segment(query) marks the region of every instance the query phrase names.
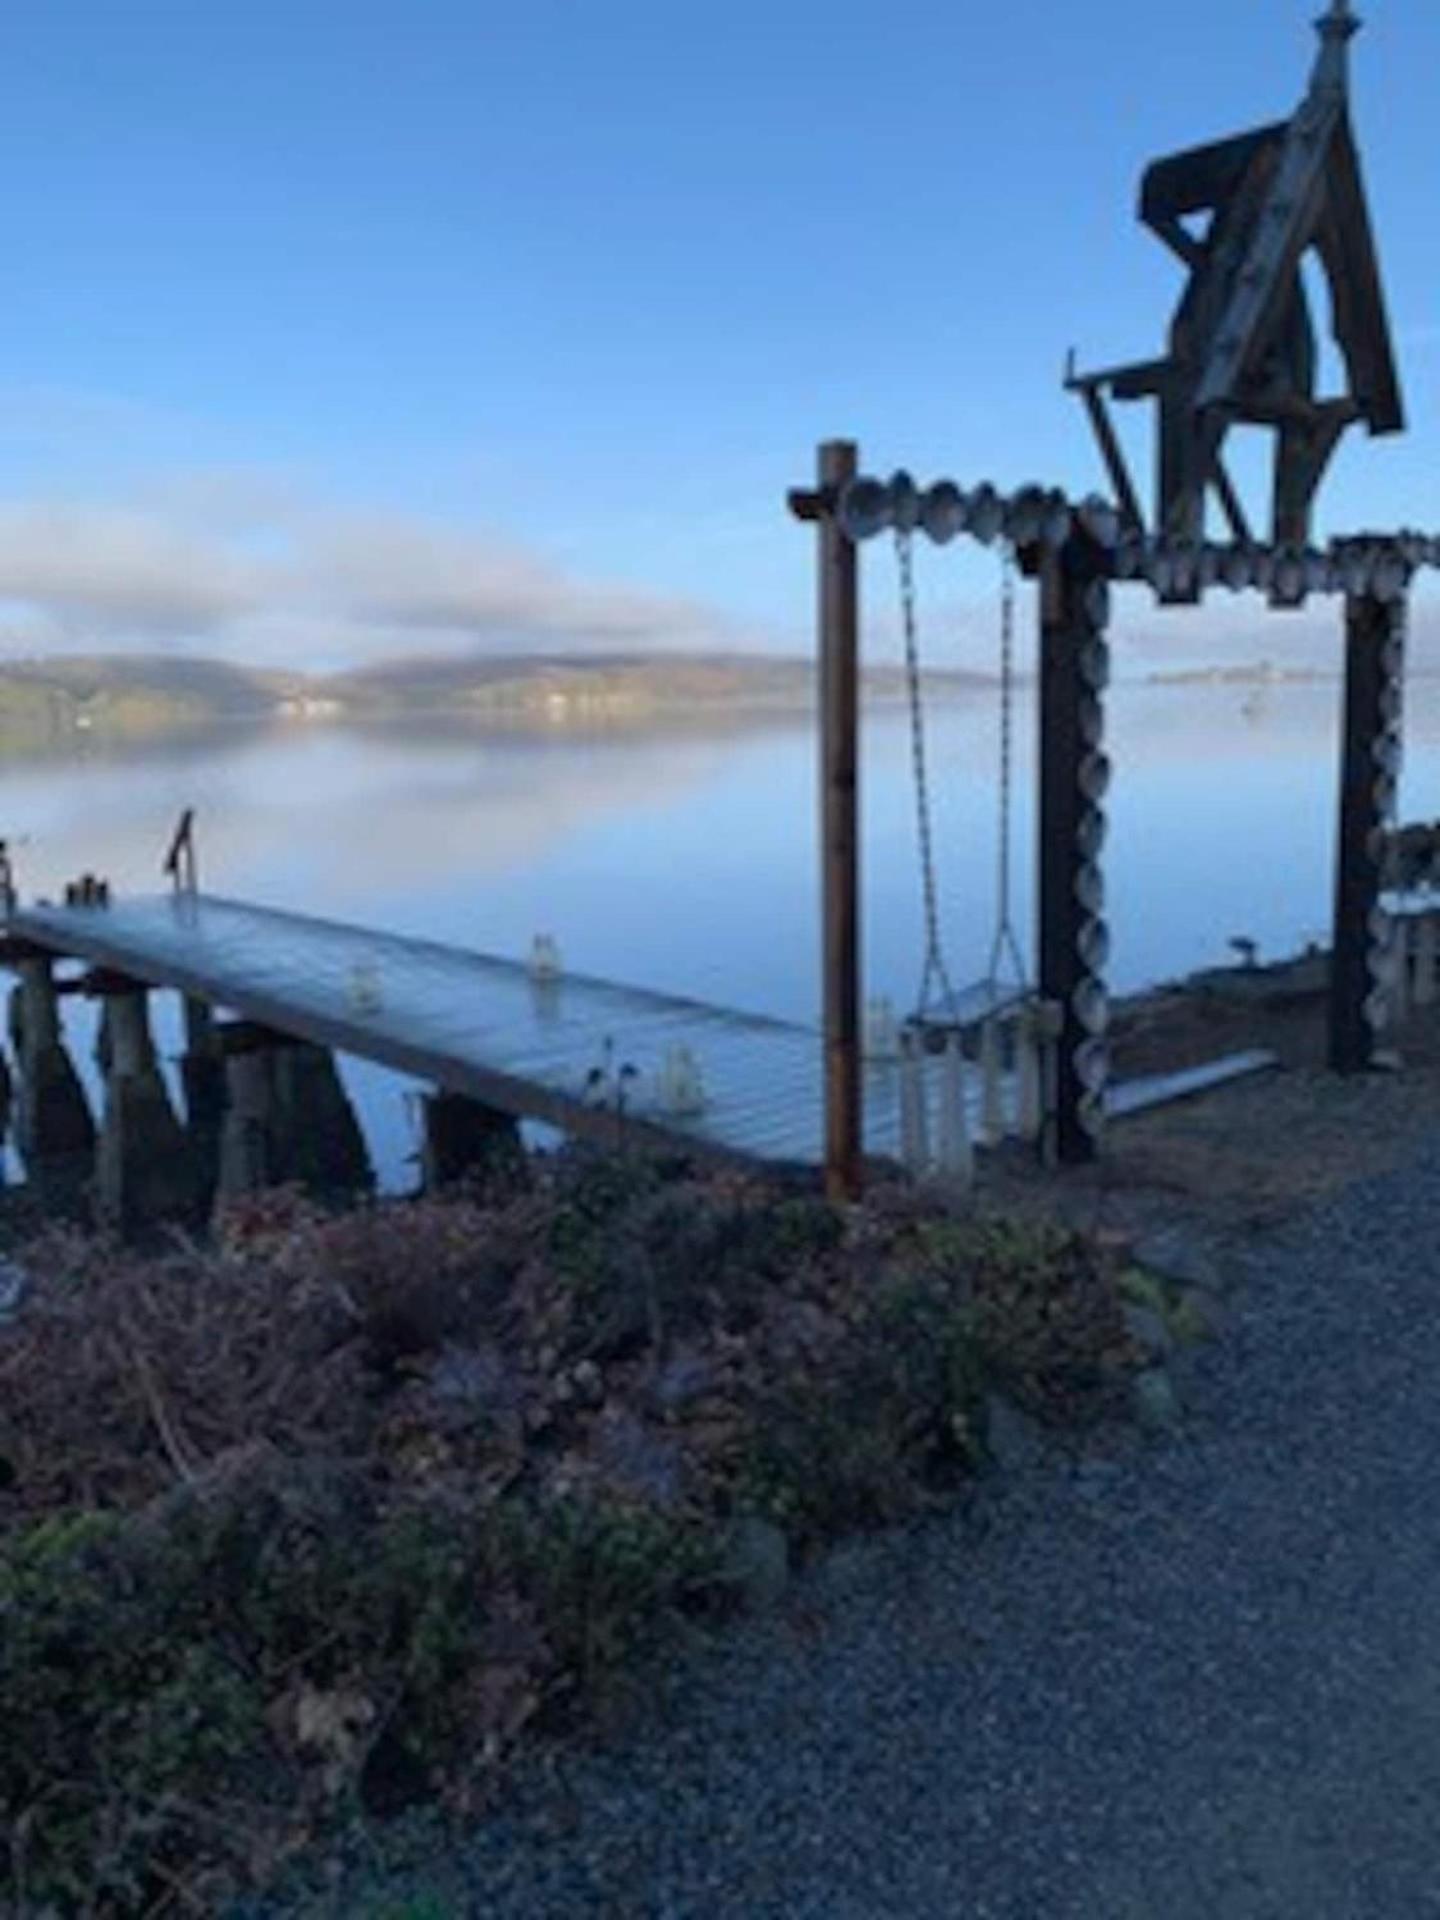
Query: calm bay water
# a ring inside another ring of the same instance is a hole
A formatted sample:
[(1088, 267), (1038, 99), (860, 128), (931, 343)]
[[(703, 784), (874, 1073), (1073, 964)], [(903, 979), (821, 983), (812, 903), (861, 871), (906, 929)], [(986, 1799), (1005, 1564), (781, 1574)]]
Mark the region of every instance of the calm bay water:
[[(518, 955), (539, 929), (554, 933), (574, 968), (811, 1021), (818, 1010), (814, 736), (808, 722), (775, 721), (718, 731), (524, 737), (436, 727), (311, 725), (8, 761), (0, 771), (0, 829), (14, 840), (22, 893), (54, 893), (83, 868), (109, 875), (117, 891), (153, 890), (174, 819), (187, 804), (198, 808), (202, 884), (213, 891)], [(1329, 912), (1338, 746), (1338, 686), (1117, 687), (1109, 700), (1109, 749), (1115, 765), (1108, 867), (1116, 990), (1128, 990), (1229, 958), (1227, 940), (1243, 934), (1272, 956), (1324, 935)], [(982, 695), (934, 707), (929, 736), (942, 914), (956, 984), (984, 973), (996, 917), (997, 703)], [(887, 710), (867, 723), (863, 768), (867, 988), (909, 1005), (918, 984), (921, 915), (908, 730), (903, 713)], [(386, 1185), (403, 1183), (413, 1124), (393, 1077), (347, 1062), (346, 1071)], [(1440, 721), (1422, 681), (1411, 692), (1402, 808), (1407, 818), (1440, 816)], [(1014, 820), (1016, 921), (1027, 956), (1032, 946), (1033, 702), (1023, 695), (1017, 720)], [(73, 1038), (88, 1060), (89, 1016), (78, 1010)]]

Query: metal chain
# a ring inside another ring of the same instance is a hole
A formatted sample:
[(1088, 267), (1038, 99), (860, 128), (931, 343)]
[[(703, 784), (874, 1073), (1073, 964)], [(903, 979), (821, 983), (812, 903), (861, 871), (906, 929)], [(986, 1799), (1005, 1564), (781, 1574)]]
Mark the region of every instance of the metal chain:
[(1017, 986), (1027, 986), (1027, 971), (1012, 920), (1012, 800), (1015, 619), (1016, 605), (1016, 568), (1013, 548), (1006, 546), (1002, 562), (1001, 617), (1001, 692), (998, 845), (997, 866), (997, 925), (990, 957), (987, 983), (992, 1001), (998, 988), (1001, 968), (1007, 953), (1014, 965)]
[(899, 577), (917, 820), (917, 831), (922, 883), (926, 946), (916, 1013), (922, 1020), (930, 1011), (932, 984), (938, 986), (944, 1007), (952, 1019), (958, 1018), (958, 1003), (944, 958), (940, 929), (924, 727), (912, 537), (909, 532), (897, 528), (895, 538)]

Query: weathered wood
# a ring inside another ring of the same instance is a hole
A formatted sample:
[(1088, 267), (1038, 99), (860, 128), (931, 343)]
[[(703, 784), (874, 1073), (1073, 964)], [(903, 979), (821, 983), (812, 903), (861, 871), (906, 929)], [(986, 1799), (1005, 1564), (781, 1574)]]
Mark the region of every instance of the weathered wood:
[(276, 1111), (272, 1053), (268, 1050), (253, 1049), (226, 1054), (226, 1100), (220, 1141), (216, 1198), (222, 1201), (257, 1192), (274, 1183), (278, 1177), (275, 1150)]
[(1081, 391), (1111, 484), (1119, 504), (1123, 523), (1128, 530), (1137, 531), (1144, 528), (1144, 515), (1124, 458), (1122, 449), (1102, 393), (1094, 381), (1083, 383)]
[(294, 1182), (320, 1198), (335, 1199), (373, 1191), (374, 1172), (364, 1137), (330, 1048), (254, 1021), (230, 1021), (214, 1030), (215, 1056), (224, 1066), (225, 1094), (220, 1126), (218, 1190), (227, 1197), (284, 1182)]
[(1385, 931), (1377, 920), (1388, 831), (1395, 819), (1395, 778), (1387, 763), (1400, 749), (1399, 692), (1403, 661), (1404, 608), (1367, 597), (1349, 597), (1346, 602), (1344, 704), (1328, 1040), (1330, 1065), (1339, 1073), (1360, 1073), (1372, 1067), (1383, 1028), (1381, 975), (1385, 962)]
[(210, 1211), (218, 1182), (220, 1149), (226, 1100), (225, 1064), (213, 1008), (204, 998), (188, 995), (183, 997), (185, 1045), (179, 1064), (187, 1129), (197, 1185), (197, 1204), (203, 1215)]
[(1040, 566), (1039, 833), (1039, 992), (1061, 1009), (1061, 1029), (1056, 1047), (1052, 1114), (1041, 1143), (1044, 1154), (1067, 1164), (1092, 1160), (1098, 1152), (1103, 1110), (1103, 1085), (1087, 1086), (1081, 1068), (1099, 1058), (1104, 1038), (1085, 1023), (1104, 1012), (1103, 948), (1106, 941), (1102, 904), (1093, 897), (1103, 874), (1100, 843), (1104, 829), (1103, 791), (1087, 796), (1081, 784), (1104, 762), (1101, 743), (1086, 739), (1086, 719), (1103, 720), (1103, 674), (1092, 684), (1086, 666), (1104, 644), (1105, 555), (1078, 534)]
[(250, 1019), (229, 1019), (217, 1023), (214, 1028), (215, 1044), (220, 1054), (227, 1060), (236, 1056), (269, 1051), (295, 1043), (297, 1036), (291, 1031), (272, 1024)]
[(16, 972), (22, 963), (31, 959), (53, 962), (56, 956), (54, 948), (34, 940), (12, 934), (0, 935), (0, 967)]
[(60, 989), (100, 1000), (121, 996), (127, 996), (147, 990), (147, 983), (115, 968), (98, 967), (88, 969), (74, 980), (64, 984)]
[[(86, 958), (236, 1010), (244, 1020), (222, 1030), (226, 1048), (248, 1044), (263, 1031), (309, 1039), (611, 1147), (618, 1137), (615, 1109), (596, 1100), (589, 1077), (613, 1041), (616, 1065), (634, 1062), (642, 1075), (628, 1090), (622, 1132), (627, 1148), (685, 1154), (716, 1162), (823, 1164), (823, 1046), (819, 1032), (795, 1023), (567, 972), (540, 992), (523, 962), (202, 894), (127, 899), (103, 916), (41, 905), (23, 910), (25, 932), (50, 942), (50, 952)], [(657, 1076), (668, 1046), (687, 1045), (700, 1063), (706, 1098), (700, 1110), (677, 1115), (658, 1093)], [(889, 1150), (899, 1128), (888, 1077), (880, 1067), (868, 1075), (877, 1156)], [(359, 962), (376, 968), (380, 1005), (357, 1007), (352, 976)]]
[[(1239, 538), (1242, 517), (1219, 455), (1225, 438), (1236, 425), (1258, 426), (1276, 432), (1270, 542), (1306, 545), (1318, 488), (1343, 432), (1362, 420), (1373, 436), (1403, 430), (1404, 415), (1379, 270), (1349, 114), (1348, 45), (1360, 22), (1334, 6), (1317, 24), (1322, 43), (1305, 96), (1292, 119), (1161, 159), (1148, 167), (1142, 188), (1141, 219), (1187, 268), (1187, 285), (1170, 323), (1167, 358), (1066, 379), (1084, 397), (1107, 469), (1124, 499), (1124, 459), (1104, 413), (1100, 395), (1157, 401), (1159, 457), (1153, 528), (1191, 541), (1204, 538), (1207, 492), (1213, 484)], [(1313, 247), (1329, 286), (1332, 330), (1344, 363), (1346, 392), (1334, 400), (1319, 395), (1315, 321), (1300, 264)], [(1161, 593), (1167, 603), (1190, 603), (1196, 595), (1188, 582)], [(1209, 216), (1200, 231), (1185, 226), (1198, 215)], [(1271, 604), (1292, 604), (1276, 591)]]
[(476, 1175), (519, 1166), (522, 1153), (519, 1126), (513, 1117), (460, 1095), (438, 1091), (422, 1096), (422, 1179), (425, 1191), (436, 1191)]
[(96, 1149), (96, 1200), (101, 1217), (126, 1235), (139, 1233), (162, 1222), (189, 1219), (197, 1208), (195, 1171), (183, 1129), (173, 1109), (159, 1066), (149, 1025), (146, 989), (133, 988), (127, 993), (113, 992), (105, 1001), (107, 1049), (104, 1111)]
[[(861, 1073), (860, 885), (858, 829), (859, 622), (857, 552), (832, 511), (818, 522), (823, 984), (825, 1051), (825, 1171), (827, 1191), (836, 1201), (857, 1198), (863, 1182), (863, 1099)], [(859, 469), (855, 444), (836, 440), (819, 448), (819, 485), (832, 501)]]
[(78, 1204), (93, 1175), (96, 1128), (81, 1082), (64, 1043), (53, 974), (53, 956), (18, 960), (19, 984), (11, 1000), (10, 1021), (18, 1067), (16, 1142), (31, 1182), (47, 1202), (66, 1212)]
[(303, 1041), (276, 1049), (272, 1067), (275, 1096), (275, 1157), (279, 1176), (324, 1199), (347, 1198), (371, 1192), (376, 1184), (371, 1160), (356, 1114), (341, 1080), (332, 1051)]

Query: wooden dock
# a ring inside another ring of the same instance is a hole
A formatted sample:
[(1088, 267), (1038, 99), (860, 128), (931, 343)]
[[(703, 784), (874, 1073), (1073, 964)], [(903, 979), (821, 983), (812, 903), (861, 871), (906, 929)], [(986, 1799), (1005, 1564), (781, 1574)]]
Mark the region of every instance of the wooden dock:
[[(569, 972), (539, 979), (523, 961), (210, 895), (180, 891), (92, 905), (15, 907), (7, 921), (9, 940), (149, 987), (174, 990), (263, 1028), (369, 1060), (500, 1112), (614, 1146), (622, 1140), (708, 1159), (804, 1169), (825, 1164), (824, 1063), (821, 1033), (805, 1025)], [(1254, 1055), (1217, 1063), (1210, 1069), (1111, 1086), (1106, 1104), (1117, 1119), (1273, 1064), (1273, 1056)], [(900, 1066), (877, 1058), (863, 1068), (865, 1150), (874, 1160), (902, 1161)], [(686, 1048), (698, 1067), (703, 1099), (690, 1110), (676, 1110), (667, 1087), (665, 1060), (674, 1048)], [(981, 1135), (981, 1076), (970, 1073), (966, 1093), (972, 1139)], [(989, 1004), (982, 989), (972, 989), (959, 1010), (962, 1020), (980, 1022)]]
[[(819, 1033), (802, 1025), (566, 972), (551, 980), (534, 978), (525, 962), (209, 895), (180, 893), (113, 901), (109, 906), (26, 906), (9, 917), (11, 936), (159, 988), (175, 989), (280, 1032), (365, 1058), (510, 1114), (613, 1143), (621, 1126), (639, 1139), (720, 1159), (814, 1166), (823, 1160), (823, 1060)], [(875, 1062), (866, 1073), (867, 1146), (873, 1155), (899, 1152), (898, 1068)], [(671, 1112), (665, 1102), (663, 1070), (669, 1048), (688, 1047), (699, 1068), (705, 1104), (696, 1112)], [(621, 1068), (634, 1069), (623, 1081), (624, 1122), (614, 1109)]]

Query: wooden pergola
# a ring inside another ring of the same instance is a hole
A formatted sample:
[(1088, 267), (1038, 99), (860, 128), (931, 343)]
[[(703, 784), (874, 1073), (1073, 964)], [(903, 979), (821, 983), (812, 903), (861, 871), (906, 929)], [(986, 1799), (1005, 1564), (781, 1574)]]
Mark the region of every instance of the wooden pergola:
[[(1276, 608), (1297, 608), (1319, 593), (1343, 600), (1344, 690), (1329, 1010), (1328, 1060), (1342, 1074), (1371, 1068), (1383, 1048), (1395, 954), (1381, 895), (1401, 841), (1422, 831), (1395, 822), (1408, 598), (1416, 569), (1440, 563), (1440, 542), (1405, 532), (1311, 544), (1312, 513), (1320, 481), (1345, 429), (1362, 423), (1373, 436), (1402, 430), (1404, 414), (1349, 107), (1349, 45), (1359, 26), (1346, 0), (1331, 0), (1306, 94), (1291, 119), (1157, 161), (1145, 173), (1140, 216), (1186, 267), (1187, 283), (1160, 359), (1066, 378), (1088, 409), (1114, 499), (1071, 505), (1055, 493), (1038, 530), (1032, 488), (1004, 503), (1003, 530), (1039, 594), (1038, 982), (1055, 1041), (1043, 1151), (1058, 1162), (1086, 1162), (1100, 1151), (1108, 1076), (1103, 848), (1109, 765), (1102, 746), (1112, 584), (1146, 584), (1162, 605), (1194, 605), (1219, 587), (1260, 589)], [(820, 446), (815, 485), (791, 493), (790, 510), (818, 530), (827, 1182), (837, 1197), (859, 1192), (863, 1163), (859, 860), (859, 543), (883, 531), (994, 539), (995, 490), (862, 477), (856, 445), (840, 439)], [(1224, 439), (1237, 423), (1270, 428), (1276, 442), (1269, 537), (1257, 540), (1224, 462)], [(1149, 526), (1114, 430), (1108, 400), (1152, 400), (1158, 412), (1155, 505)], [(1318, 394), (1316, 336), (1301, 265), (1313, 253), (1328, 284), (1347, 391)], [(1207, 508), (1216, 503), (1227, 528), (1224, 544), (1207, 541)]]

